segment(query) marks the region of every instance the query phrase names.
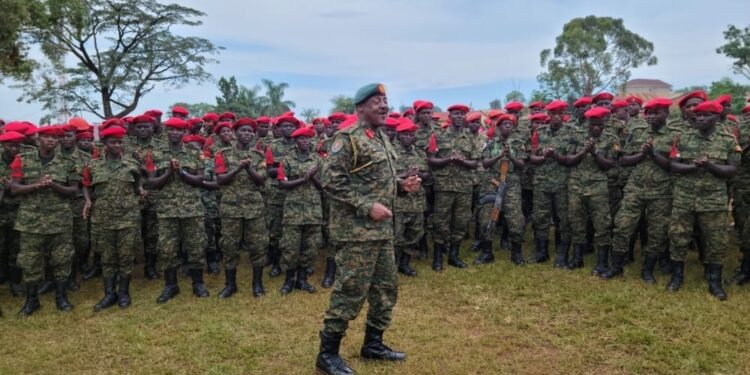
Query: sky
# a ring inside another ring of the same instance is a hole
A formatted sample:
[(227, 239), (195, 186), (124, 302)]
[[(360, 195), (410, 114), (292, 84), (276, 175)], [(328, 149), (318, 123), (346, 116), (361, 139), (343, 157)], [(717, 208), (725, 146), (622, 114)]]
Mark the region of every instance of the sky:
[[(216, 58), (221, 62), (207, 66), (215, 81), (176, 89), (159, 88), (143, 98), (137, 112), (157, 107), (165, 111), (175, 102), (214, 102), (219, 92), (215, 82), (222, 76), (235, 76), (241, 85), (252, 87), (265, 78), (289, 84), (285, 97), (295, 102), (297, 113), (304, 108), (315, 108), (326, 114), (330, 112), (332, 96), (342, 94), (352, 96), (359, 86), (372, 82), (384, 82), (391, 106), (410, 105), (415, 99), (427, 99), (444, 108), (456, 102), (486, 109), (493, 98), (504, 99), (508, 91), (519, 90), (527, 96), (538, 86), (536, 77), (542, 70), (538, 57), (542, 49), (552, 48), (565, 23), (574, 18), (592, 15), (622, 18), (626, 27), (654, 44), (659, 64), (633, 69), (631, 78), (661, 79), (677, 88), (705, 84), (727, 77), (749, 84), (745, 78), (733, 74), (730, 60), (714, 51), (724, 42), (722, 33), (729, 24), (747, 27), (750, 1), (685, 1), (631, 0), (626, 2), (549, 0), (529, 1), (385, 0), (273, 0), (186, 0), (179, 3), (207, 13), (201, 26), (176, 30), (179, 34), (204, 37), (225, 48)], [(20, 103), (16, 101), (21, 91), (8, 87), (8, 80), (0, 86), (0, 119), (38, 121), (45, 113), (38, 103)], [(83, 113), (83, 117), (94, 120), (95, 115)]]

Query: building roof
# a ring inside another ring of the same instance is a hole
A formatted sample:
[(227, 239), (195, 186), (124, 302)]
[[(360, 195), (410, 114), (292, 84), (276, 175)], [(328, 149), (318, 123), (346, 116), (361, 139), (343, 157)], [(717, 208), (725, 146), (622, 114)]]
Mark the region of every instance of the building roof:
[(626, 82), (626, 86), (629, 85), (639, 85), (656, 86), (663, 87), (671, 89), (672, 85), (669, 84), (663, 81), (656, 79), (633, 79)]

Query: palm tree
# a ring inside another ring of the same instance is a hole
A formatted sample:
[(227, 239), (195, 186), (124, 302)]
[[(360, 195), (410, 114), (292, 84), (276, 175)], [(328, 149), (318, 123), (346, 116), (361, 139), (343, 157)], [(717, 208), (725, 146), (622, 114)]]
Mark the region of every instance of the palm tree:
[(265, 88), (266, 92), (265, 97), (265, 106), (264, 113), (270, 116), (278, 116), (296, 106), (295, 102), (288, 100), (284, 100), (284, 90), (289, 87), (289, 84), (282, 82), (277, 84), (268, 79), (262, 79), (262, 84)]

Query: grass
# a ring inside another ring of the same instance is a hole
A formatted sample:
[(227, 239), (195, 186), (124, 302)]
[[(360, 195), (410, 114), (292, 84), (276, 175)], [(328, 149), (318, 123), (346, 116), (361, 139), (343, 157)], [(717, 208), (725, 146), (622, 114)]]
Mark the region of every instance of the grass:
[[(451, 267), (439, 274), (432, 271), (428, 260), (414, 262), (419, 274), (416, 278), (402, 277), (392, 328), (385, 333), (386, 342), (408, 353), (409, 359), (403, 364), (383, 364), (359, 360), (358, 353), (363, 336), (364, 311), (352, 325), (342, 345), (342, 354), (360, 374), (706, 374), (750, 374), (750, 351), (746, 350), (750, 334), (750, 287), (728, 287), (729, 300), (721, 303), (708, 295), (700, 266), (693, 255), (688, 265), (685, 288), (675, 295), (664, 292), (667, 276), (659, 275), (656, 287), (640, 283), (638, 265), (628, 266), (625, 277), (607, 282), (589, 275), (594, 256), (587, 256), (585, 269), (570, 272), (553, 269), (550, 263), (517, 267), (510, 264), (508, 251), (496, 251), (497, 261), (491, 265), (458, 270)], [(114, 373), (313, 374), (323, 313), (328, 303), (330, 291), (320, 289), (315, 296), (296, 292), (284, 297), (277, 294), (283, 280), (266, 278), (267, 297), (258, 300), (251, 297), (249, 267), (244, 263), (239, 273), (240, 293), (226, 301), (215, 298), (223, 285), (223, 276), (206, 276), (212, 297), (198, 300), (191, 295), (189, 280), (180, 278), (182, 293), (167, 305), (154, 304), (162, 283), (142, 280), (139, 266), (133, 287), (133, 306), (123, 311), (116, 307), (101, 313), (93, 313), (92, 307), (101, 296), (100, 280), (83, 283), (81, 291), (70, 295), (76, 309), (67, 315), (56, 311), (51, 293), (42, 297), (42, 310), (29, 319), (18, 319), (15, 315), (24, 299), (11, 297), (6, 285), (0, 289), (4, 318), (0, 319), (0, 374), (39, 373)], [(733, 245), (724, 274), (730, 277), (737, 264), (738, 251)], [(312, 278), (318, 286), (322, 272), (322, 262)], [(463, 250), (463, 258), (468, 261), (474, 254)], [(525, 253), (530, 254), (532, 241), (527, 241)]]

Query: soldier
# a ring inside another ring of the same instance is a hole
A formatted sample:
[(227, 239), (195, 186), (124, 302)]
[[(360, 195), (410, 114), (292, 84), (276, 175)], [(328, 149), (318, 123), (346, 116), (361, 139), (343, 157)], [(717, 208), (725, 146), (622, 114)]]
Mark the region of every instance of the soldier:
[(720, 105), (714, 102), (704, 102), (694, 107), (692, 112), (695, 119), (695, 130), (684, 134), (679, 143), (679, 157), (671, 159), (670, 170), (675, 174), (671, 218), (669, 229), (670, 235), (670, 254), (673, 262), (672, 277), (666, 288), (670, 291), (678, 291), (684, 282), (684, 266), (691, 235), (693, 231), (693, 223), (697, 222), (704, 241), (705, 250), (704, 260), (710, 293), (720, 300), (725, 300), (727, 295), (722, 286), (722, 269), (728, 241), (726, 228), (727, 220), (727, 196), (726, 181), (736, 173), (739, 156), (736, 140), (732, 136), (719, 131), (716, 127), (722, 109)]
[[(412, 193), (402, 192), (396, 195), (395, 206), (395, 221), (394, 244), (399, 272), (407, 276), (416, 276), (417, 272), (410, 267), (410, 259), (415, 255), (419, 240), (424, 236), (424, 213), (426, 209), (426, 194), (423, 187)], [(397, 128), (399, 144), (395, 146), (398, 158), (395, 162), (397, 177), (402, 180), (414, 175), (418, 175), (423, 182), (431, 179), (431, 175), (424, 150), (415, 147), (417, 126), (407, 118), (402, 118)]]
[[(338, 250), (338, 246), (335, 241), (331, 238), (329, 227), (330, 207), (330, 202), (324, 189), (321, 193), (322, 199), (323, 231), (323, 236), (326, 248), (326, 266), (323, 278), (320, 285), (324, 288), (329, 288), (333, 286), (335, 279), (336, 268), (335, 257)], [(323, 152), (325, 160), (330, 154), (335, 133), (338, 131), (340, 125), (346, 120), (346, 116), (341, 117), (334, 113), (327, 119), (329, 122), (325, 129), (326, 135), (326, 139), (323, 141), (320, 150)]]
[[(139, 166), (135, 160), (124, 157), (123, 138), (126, 134), (126, 130), (118, 125), (101, 131), (99, 135), (105, 147), (104, 157), (93, 161), (83, 170), (83, 182), (85, 201), (82, 217), (91, 219), (93, 238), (96, 246), (102, 254), (102, 262), (104, 285), (104, 296), (93, 308), (97, 312), (110, 307), (117, 303), (120, 308), (127, 308), (131, 303), (129, 289), (135, 258), (136, 241), (139, 222), (139, 201), (146, 193), (141, 184), (141, 176)], [(115, 286), (119, 276), (119, 291)]]
[(413, 122), (416, 114), (414, 109), (412, 108), (408, 108), (402, 113), (402, 117), (405, 118), (407, 118)]
[[(748, 151), (750, 148), (750, 117), (745, 117), (739, 128), (740, 129), (741, 161), (739, 164), (734, 186), (734, 204), (736, 207), (736, 214), (734, 215), (735, 227), (738, 233), (740, 249), (743, 254), (740, 269), (733, 279), (734, 283), (738, 285), (744, 285), (750, 282), (750, 220), (747, 219), (750, 217), (750, 155)], [(743, 108), (743, 114), (750, 113), (750, 104)]]
[(641, 273), (641, 277), (644, 282), (651, 284), (656, 282), (653, 272), (659, 253), (668, 246), (668, 220), (671, 211), (672, 193), (672, 178), (669, 171), (669, 156), (672, 145), (680, 138), (679, 131), (668, 128), (666, 124), (672, 100), (664, 98), (656, 98), (649, 101), (645, 107), (647, 120), (650, 126), (640, 126), (633, 127), (627, 141), (623, 146), (623, 153), (618, 162), (625, 167), (633, 167), (627, 182), (621, 206), (615, 215), (612, 245), (612, 267), (600, 277), (607, 279), (622, 275), (625, 255), (632, 236), (641, 219), (645, 217), (650, 237), (644, 249), (645, 256)]
[(266, 116), (261, 116), (256, 119), (257, 126), (256, 136), (263, 149), (268, 145), (269, 141), (273, 139), (270, 132), (271, 128), (271, 119)]
[[(415, 147), (422, 150), (426, 151), (431, 135), (442, 132), (442, 129), (434, 123), (432, 118), (434, 105), (428, 101), (418, 100), (413, 103), (413, 107), (415, 111), (415, 124), (418, 128), (415, 134), (416, 138)], [(423, 259), (428, 257), (427, 235), (433, 231), (434, 197), (435, 193), (434, 188), (434, 178), (423, 181), (423, 186), (426, 196), (426, 210), (424, 216), (424, 221), (425, 227), (423, 236), (419, 241), (419, 257)]]
[(177, 118), (185, 120), (187, 120), (189, 116), (189, 110), (183, 107), (178, 105), (174, 105), (171, 109), (171, 113), (173, 118)]
[(392, 211), (397, 187), (408, 193), (419, 189), (419, 178), (414, 176), (400, 182), (396, 179), (394, 161), (397, 153), (380, 129), (384, 125), (388, 111), (387, 98), (382, 84), (371, 84), (359, 89), (354, 98), (359, 121), (355, 124), (339, 131), (336, 136), (323, 172), (323, 184), (331, 201), (331, 235), (334, 240), (340, 242), (342, 251), (336, 254), (337, 280), (325, 316), (316, 368), (327, 374), (349, 374), (354, 372), (339, 355), (340, 344), (349, 322), (357, 316), (366, 298), (369, 305), (366, 323), (365, 338), (360, 354), (363, 358), (380, 360), (401, 361), (406, 359), (405, 353), (394, 351), (383, 343), (383, 332), (390, 325), (392, 309), (396, 302), (398, 286), (397, 272), (394, 260)]
[(22, 283), (22, 272), (17, 260), (19, 249), (19, 232), (14, 229), (20, 198), (13, 195), (10, 190), (10, 184), (12, 176), (11, 164), (21, 151), (21, 144), (25, 141), (26, 135), (13, 131), (5, 131), (0, 137), (3, 151), (1, 156), (0, 169), (0, 257), (6, 262), (3, 266), (7, 265), (7, 273), (11, 294), (18, 297), (24, 293)]
[(583, 267), (583, 253), (586, 240), (586, 224), (589, 219), (593, 224), (594, 245), (597, 251), (597, 263), (592, 272), (596, 276), (608, 270), (608, 257), (610, 246), (610, 229), (611, 221), (608, 203), (607, 171), (614, 167), (617, 154), (619, 150), (619, 142), (616, 136), (604, 131), (605, 122), (611, 113), (606, 107), (595, 107), (584, 113), (589, 125), (589, 129), (585, 131), (579, 131), (574, 135), (566, 155), (562, 158), (567, 166), (571, 168), (568, 181), (569, 197), (569, 205), (568, 212), (574, 251), (569, 268), (578, 268)]
[(233, 123), (225, 121), (220, 121), (214, 128), (214, 144), (219, 148), (223, 148), (232, 147), (234, 139), (234, 133), (232, 129)]
[(382, 129), (384, 133), (388, 136), (390, 142), (394, 144), (396, 136), (397, 132), (396, 129), (400, 122), (399, 121), (400, 118), (397, 118), (389, 116), (386, 121), (385, 125)]
[(264, 188), (266, 179), (266, 165), (263, 153), (252, 146), (257, 140), (253, 132), (257, 125), (251, 118), (241, 118), (233, 125), (237, 140), (234, 146), (219, 149), (215, 154), (216, 173), (222, 196), (220, 211), (222, 227), (221, 247), (224, 253), (225, 287), (219, 294), (219, 298), (228, 298), (237, 292), (236, 273), (241, 251), (249, 251), (253, 271), (252, 282), (253, 294), (256, 298), (265, 294), (262, 279), (262, 274), (268, 243), (266, 227), (266, 210), (261, 194)]
[(73, 173), (73, 169), (67, 160), (63, 159), (56, 150), (64, 130), (57, 126), (47, 126), (37, 130), (39, 141), (39, 150), (18, 154), (11, 165), (12, 181), (10, 185), (12, 194), (21, 196), (15, 225), (15, 229), (20, 232), (20, 251), (18, 257), (18, 263), (23, 270), (23, 277), (26, 284), (26, 301), (19, 314), (25, 316), (33, 314), (40, 306), (37, 292), (37, 288), (45, 273), (44, 258), (49, 257), (48, 267), (51, 267), (56, 283), (56, 291), (55, 300), (57, 308), (62, 311), (70, 311), (73, 307), (68, 300), (67, 293), (73, 255), (72, 234), (72, 221), (70, 213), (71, 200), (78, 193), (80, 176)]
[(218, 114), (211, 112), (203, 114), (202, 119), (204, 123), (203, 134), (207, 137), (211, 137), (214, 133), (214, 129), (219, 120)]
[(535, 165), (535, 171), (533, 184), (534, 192), (533, 222), (536, 253), (534, 258), (536, 262), (545, 261), (548, 256), (549, 232), (550, 221), (555, 223), (555, 237), (560, 239), (556, 244), (556, 256), (554, 266), (558, 268), (568, 268), (567, 261), (570, 242), (570, 229), (568, 217), (568, 181), (569, 169), (563, 163), (563, 156), (575, 129), (563, 124), (563, 115), (568, 106), (565, 101), (556, 100), (549, 103), (545, 108), (550, 119), (549, 125), (539, 127), (531, 139), (531, 146), (530, 163)]
[(191, 127), (190, 132), (191, 133), (189, 134), (202, 136), (204, 124), (203, 120), (200, 118), (191, 118), (187, 120), (188, 123)]
[(643, 105), (643, 100), (636, 96), (630, 95), (625, 100), (628, 104), (628, 111), (631, 121), (635, 121), (637, 120), (644, 121), (640, 115), (641, 109)]
[(480, 237), (482, 241), (480, 248), (481, 252), (474, 263), (479, 265), (494, 262), (494, 257), (492, 247), (492, 232), (494, 225), (491, 219), (495, 194), (498, 194), (498, 189), (502, 183), (507, 184), (507, 190), (503, 198), (501, 210), (509, 229), (509, 237), (511, 245), (511, 261), (518, 266), (525, 263), (522, 253), (522, 248), (524, 221), (521, 205), (521, 175), (524, 169), (526, 156), (523, 142), (511, 136), (517, 118), (512, 115), (504, 115), (499, 118), (498, 137), (494, 136), (495, 131), (488, 132), (488, 140), (482, 154), (482, 164), (484, 172), (480, 189), (483, 195), (482, 200), (487, 200), (486, 204), (478, 205), (479, 213)]
[(157, 150), (145, 157), (153, 159), (151, 167), (147, 168), (148, 176), (148, 183), (152, 189), (159, 190), (159, 202), (157, 206), (157, 217), (159, 229), (159, 261), (165, 276), (165, 286), (156, 303), (165, 303), (176, 296), (179, 292), (177, 281), (177, 268), (180, 264), (178, 253), (182, 247), (187, 255), (187, 263), (193, 286), (193, 294), (197, 297), (207, 297), (209, 293), (203, 281), (203, 269), (205, 265), (205, 232), (200, 230), (203, 216), (203, 211), (200, 201), (200, 187), (205, 187), (203, 176), (204, 166), (198, 151), (183, 146), (182, 137), (189, 131), (189, 123), (177, 118), (172, 118), (163, 123), (167, 127), (168, 145), (164, 150)]
[[(150, 117), (153, 121), (153, 135), (157, 138), (166, 143), (166, 133), (163, 129), (162, 123), (161, 119), (163, 114), (161, 110), (155, 109), (145, 111), (143, 115)], [(138, 119), (138, 115), (134, 119), (133, 123), (136, 124)]]
[(541, 101), (535, 101), (530, 103), (528, 107), (531, 115), (544, 112), (545, 104)]
[(321, 185), (317, 175), (322, 165), (322, 161), (317, 153), (312, 152), (312, 140), (315, 135), (315, 130), (311, 127), (300, 127), (291, 134), (295, 142), (295, 150), (284, 157), (280, 162), (277, 172), (277, 177), (279, 188), (285, 191), (282, 231), (280, 242), (281, 253), (280, 266), (285, 275), (285, 281), (280, 291), (281, 295), (289, 294), (294, 288), (312, 293), (317, 290), (307, 280), (308, 273), (307, 269), (312, 266), (321, 242), (322, 209), (320, 198)]
[(474, 138), (465, 127), (465, 117), (470, 108), (461, 104), (449, 106), (451, 125), (448, 130), (438, 136), (428, 146), (428, 163), (432, 169), (435, 180), (435, 196), (434, 231), (433, 235), (434, 249), (433, 269), (439, 271), (443, 269), (442, 257), (445, 247), (449, 248), (449, 257), (448, 264), (458, 268), (465, 268), (466, 264), (459, 258), (460, 245), (467, 232), (469, 222), (472, 216), (471, 209), (472, 188), (471, 183), (473, 170), (479, 167), (478, 159), (482, 156)]
[(586, 124), (586, 120), (584, 115), (586, 111), (591, 108), (592, 104), (593, 104), (591, 98), (585, 96), (576, 100), (573, 105), (574, 111), (575, 126), (579, 128), (584, 128)]

